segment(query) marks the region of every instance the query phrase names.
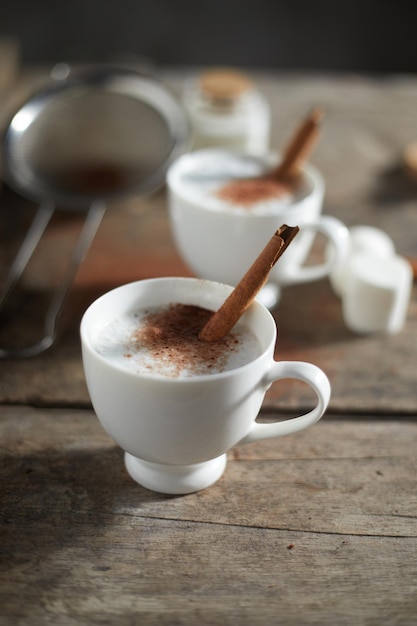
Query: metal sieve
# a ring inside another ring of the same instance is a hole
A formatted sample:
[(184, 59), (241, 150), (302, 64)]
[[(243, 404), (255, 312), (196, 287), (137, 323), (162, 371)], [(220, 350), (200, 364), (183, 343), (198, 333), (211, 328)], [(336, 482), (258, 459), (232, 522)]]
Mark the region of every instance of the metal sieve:
[(47, 227), (53, 212), (58, 208), (86, 213), (86, 217), (64, 278), (51, 300), (44, 323), (44, 336), (39, 342), (26, 348), (12, 349), (0, 348), (0, 358), (33, 356), (46, 350), (55, 340), (57, 320), (76, 272), (83, 260), (97, 231), (105, 211), (111, 202), (124, 197), (149, 193), (163, 184), (170, 163), (187, 149), (190, 135), (188, 119), (182, 107), (170, 90), (156, 78), (128, 67), (87, 67), (65, 73), (64, 77), (48, 81), (47, 85), (29, 98), (12, 117), (3, 136), (2, 147), (3, 178), (10, 187), (26, 198), (40, 205), (9, 271), (4, 290), (0, 297), (0, 313)]

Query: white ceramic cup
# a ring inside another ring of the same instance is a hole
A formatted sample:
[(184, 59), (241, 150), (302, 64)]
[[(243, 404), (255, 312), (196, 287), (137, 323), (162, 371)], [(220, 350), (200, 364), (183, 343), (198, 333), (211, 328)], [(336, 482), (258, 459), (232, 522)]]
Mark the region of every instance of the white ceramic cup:
[[(183, 378), (171, 378), (153, 374), (139, 375), (113, 363), (99, 354), (94, 347), (97, 334), (112, 320), (134, 310), (173, 303), (191, 304), (216, 311), (231, 292), (231, 286), (193, 278), (157, 278), (126, 284), (105, 294), (89, 306), (81, 321), (81, 337), (84, 371), (92, 403), (99, 420), (111, 437), (125, 452), (125, 464), (132, 478), (142, 485), (157, 492), (181, 494), (200, 490), (214, 483), (225, 471), (227, 451), (235, 446), (296, 432), (313, 424), (323, 416), (330, 398), (330, 384), (324, 372), (313, 364), (302, 362), (276, 362), (273, 357), (276, 339), (275, 319), (262, 304), (255, 301), (241, 319), (256, 335), (262, 347), (260, 356), (243, 366), (226, 372)], [(298, 379), (307, 383), (317, 395), (316, 406), (310, 411), (298, 417), (268, 424), (255, 422), (267, 390), (274, 381), (287, 378)]]
[[(235, 206), (231, 207), (220, 206), (217, 200), (213, 200), (213, 189), (219, 188), (233, 178), (256, 176), (268, 171), (276, 161), (276, 156), (259, 157), (237, 152), (214, 148), (194, 152), (182, 156), (172, 164), (167, 174), (169, 214), (174, 241), (180, 254), (195, 275), (235, 286), (277, 229), (283, 224), (300, 227), (300, 232), (270, 273), (268, 285), (261, 293), (260, 300), (267, 306), (273, 306), (279, 301), (281, 286), (318, 280), (329, 275), (333, 267), (345, 256), (349, 239), (348, 230), (340, 220), (322, 213), (325, 185), (321, 173), (313, 166), (306, 166), (303, 171), (303, 191), (288, 203), (276, 200), (254, 210), (248, 210)], [(317, 233), (324, 235), (330, 244), (331, 252), (323, 262), (315, 265), (304, 265)]]

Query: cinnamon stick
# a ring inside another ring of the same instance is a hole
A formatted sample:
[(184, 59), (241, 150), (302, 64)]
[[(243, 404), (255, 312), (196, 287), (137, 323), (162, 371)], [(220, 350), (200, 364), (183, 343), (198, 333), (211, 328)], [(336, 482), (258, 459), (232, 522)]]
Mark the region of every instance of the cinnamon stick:
[(278, 166), (278, 167), (269, 174), (270, 177), (278, 179), (281, 181), (288, 181), (296, 177), (299, 173), (303, 164), (307, 159), (317, 141), (319, 136), (321, 123), (323, 116), (323, 111), (319, 108), (315, 108), (310, 113), (297, 130), (285, 150), (282, 162)]
[(216, 341), (226, 336), (253, 301), (260, 290), (266, 282), (270, 271), (291, 242), (299, 230), (298, 226), (292, 227), (283, 224), (274, 234), (263, 250), (223, 304), (212, 316), (200, 332), (199, 339), (206, 341)]

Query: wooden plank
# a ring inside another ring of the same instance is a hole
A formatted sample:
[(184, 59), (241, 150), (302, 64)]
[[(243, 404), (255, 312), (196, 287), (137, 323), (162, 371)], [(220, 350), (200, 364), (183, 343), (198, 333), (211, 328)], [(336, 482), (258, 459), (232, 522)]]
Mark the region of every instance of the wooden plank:
[[(178, 522), (112, 515), (105, 521), (79, 519), (70, 539), (63, 529), (67, 520), (46, 519), (21, 531), (23, 539), (18, 550), (16, 545), (4, 555), (9, 562), (1, 567), (2, 625), (35, 623), (72, 625), (87, 624), (116, 625), (137, 623), (150, 625), (195, 624), (225, 625), (294, 624), (348, 625), (353, 624), (414, 625), (417, 605), (416, 588), (416, 542), (411, 539), (327, 536), (293, 532)], [(11, 534), (5, 538), (12, 542), (16, 537)]]
[(226, 472), (220, 481), (208, 490), (182, 498), (155, 495), (133, 482), (124, 469), (122, 453), (102, 430), (93, 413), (82, 411), (39, 410), (15, 407), (0, 407), (3, 440), (4, 504), (4, 515), (37, 517), (43, 510), (60, 517), (71, 502), (71, 508), (85, 514), (100, 515), (107, 510), (113, 514), (136, 515), (139, 506), (141, 516), (268, 528), (355, 535), (417, 537), (417, 503), (415, 495), (417, 422), (413, 420), (358, 421), (346, 419), (328, 419), (301, 433), (234, 449), (230, 454)]
[(326, 419), (305, 433), (237, 449), (230, 457), (226, 475), (210, 490), (182, 497), (170, 497), (151, 493), (132, 482), (123, 470), (121, 455), (89, 411), (45, 410), (4, 406), (0, 408), (2, 482), (1, 486), (0, 599), (2, 624), (171, 624), (342, 624), (414, 624), (417, 607), (417, 557), (415, 479), (416, 422), (391, 419), (379, 422), (350, 419)]

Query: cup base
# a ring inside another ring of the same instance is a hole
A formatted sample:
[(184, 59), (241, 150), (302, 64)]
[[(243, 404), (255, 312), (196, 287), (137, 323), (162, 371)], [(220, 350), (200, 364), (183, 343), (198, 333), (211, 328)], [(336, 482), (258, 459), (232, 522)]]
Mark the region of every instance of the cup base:
[(144, 487), (153, 491), (166, 494), (177, 495), (182, 495), (195, 492), (209, 487), (219, 479), (225, 471), (227, 460), (226, 454), (204, 462), (188, 465), (170, 465), (150, 462), (138, 458), (126, 452), (125, 453), (124, 459), (126, 468), (130, 476), (138, 483)]
[(278, 285), (268, 282), (260, 291), (257, 296), (258, 301), (260, 301), (268, 310), (272, 310), (276, 308), (280, 300), (281, 294), (281, 289)]

